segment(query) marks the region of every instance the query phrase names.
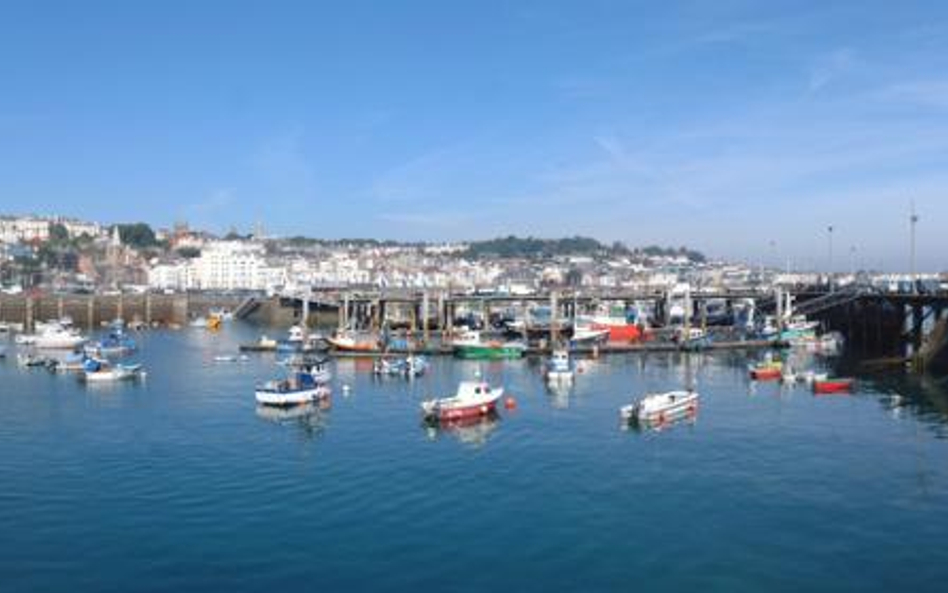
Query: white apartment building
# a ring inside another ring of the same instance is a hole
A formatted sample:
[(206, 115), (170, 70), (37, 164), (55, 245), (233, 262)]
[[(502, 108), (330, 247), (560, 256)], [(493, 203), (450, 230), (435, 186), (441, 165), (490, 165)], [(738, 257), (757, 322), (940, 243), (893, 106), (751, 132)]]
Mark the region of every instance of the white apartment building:
[(34, 217), (4, 217), (0, 219), (0, 242), (9, 244), (21, 242), (41, 241), (45, 241), (49, 238), (50, 222), (45, 219)]
[(206, 244), (199, 257), (191, 260), (168, 264), (159, 264), (152, 267), (149, 272), (149, 287), (157, 289), (187, 290), (191, 289), (206, 290), (263, 290), (287, 284), (287, 272), (284, 266), (270, 266), (265, 258), (264, 247), (260, 244), (235, 241), (220, 241)]

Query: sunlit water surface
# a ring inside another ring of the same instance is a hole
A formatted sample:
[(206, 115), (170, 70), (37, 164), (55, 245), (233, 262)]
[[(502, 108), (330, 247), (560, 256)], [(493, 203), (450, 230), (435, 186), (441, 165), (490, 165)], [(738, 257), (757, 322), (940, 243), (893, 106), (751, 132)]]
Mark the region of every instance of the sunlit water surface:
[[(747, 381), (746, 354), (611, 356), (587, 362), (572, 388), (553, 393), (544, 387), (538, 360), (486, 363), (436, 359), (429, 375), (414, 381), (373, 378), (370, 361), (337, 361), (331, 410), (258, 411), (253, 400), (253, 384), (280, 374), (272, 356), (253, 356), (248, 363), (216, 364), (212, 359), (257, 336), (250, 327), (234, 326), (217, 335), (197, 329), (147, 334), (139, 338), (149, 375), (141, 384), (85, 386), (74, 377), (16, 368), (15, 359), (0, 363), (0, 591), (129, 591), (432, 590), (473, 591), (710, 590), (733, 591), (943, 591), (948, 578), (948, 406), (945, 385), (929, 380), (864, 376), (853, 396), (815, 397), (805, 388)], [(497, 421), (453, 430), (430, 430), (420, 424), (418, 402), (426, 396), (452, 394), (458, 381), (479, 374), (506, 387), (518, 404)], [(658, 431), (623, 430), (617, 409), (643, 392), (679, 388), (692, 380), (702, 395), (698, 418)]]

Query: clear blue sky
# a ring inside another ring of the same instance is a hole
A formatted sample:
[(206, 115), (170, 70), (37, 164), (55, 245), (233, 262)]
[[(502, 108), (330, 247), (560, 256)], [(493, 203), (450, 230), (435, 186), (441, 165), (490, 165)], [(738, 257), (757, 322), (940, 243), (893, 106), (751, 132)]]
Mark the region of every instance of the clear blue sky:
[(847, 269), (852, 246), (857, 265), (908, 267), (908, 203), (914, 198), (920, 215), (919, 260), (928, 269), (948, 269), (948, 10), (946, 2), (815, 2), (701, 1), (676, 3), (603, 1), (249, 2), (152, 1), (0, 2), (0, 212), (64, 213), (104, 221), (144, 220), (163, 226), (182, 219), (217, 232), (262, 221), (271, 233), (437, 240), (485, 238), (508, 233), (554, 236), (581, 234), (632, 244), (688, 244), (715, 255), (751, 261), (792, 261), (792, 266), (826, 267), (828, 258), (827, 225), (833, 223), (836, 267)]

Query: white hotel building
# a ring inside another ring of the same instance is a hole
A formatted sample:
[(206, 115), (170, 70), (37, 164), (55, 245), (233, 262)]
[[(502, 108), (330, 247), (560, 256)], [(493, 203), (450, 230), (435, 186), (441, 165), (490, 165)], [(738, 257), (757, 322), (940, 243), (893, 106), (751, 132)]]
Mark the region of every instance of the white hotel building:
[(287, 281), (286, 269), (281, 266), (272, 266), (266, 261), (264, 247), (260, 244), (235, 241), (223, 241), (205, 244), (200, 256), (194, 259), (168, 264), (159, 264), (149, 269), (149, 287), (162, 290), (264, 290), (277, 286), (285, 285)]

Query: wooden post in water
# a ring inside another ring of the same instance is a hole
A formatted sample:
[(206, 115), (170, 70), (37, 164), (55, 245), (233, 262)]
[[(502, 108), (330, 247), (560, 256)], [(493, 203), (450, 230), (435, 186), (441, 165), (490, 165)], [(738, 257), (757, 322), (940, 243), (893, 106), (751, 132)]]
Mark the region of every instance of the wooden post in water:
[(116, 319), (124, 321), (124, 299), (123, 294), (120, 293), (117, 298), (116, 311)]
[(422, 297), (421, 312), (422, 322), (423, 340), (426, 346), (429, 342), (429, 321), (428, 317), (429, 301), (429, 295), (427, 291), (424, 291)]
[(57, 297), (57, 318), (61, 320), (64, 318), (64, 300), (61, 295)]
[(24, 321), (24, 327), (25, 331), (30, 332), (34, 331), (34, 297), (28, 296), (26, 300), (25, 316)]
[(550, 348), (551, 350), (556, 347), (558, 340), (558, 329), (557, 325), (559, 316), (558, 313), (558, 296), (556, 290), (551, 290), (550, 295)]
[(152, 297), (151, 293), (145, 293), (144, 312), (144, 319), (146, 326), (151, 326), (152, 322)]

